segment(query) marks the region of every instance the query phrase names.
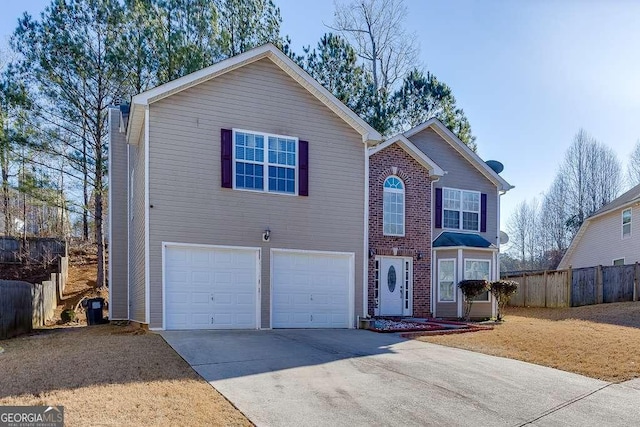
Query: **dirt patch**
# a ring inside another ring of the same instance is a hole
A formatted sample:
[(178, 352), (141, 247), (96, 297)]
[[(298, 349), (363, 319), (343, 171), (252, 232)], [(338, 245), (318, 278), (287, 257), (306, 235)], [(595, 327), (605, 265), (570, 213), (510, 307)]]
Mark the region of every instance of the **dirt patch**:
[(618, 382), (640, 377), (640, 302), (629, 302), (572, 308), (554, 309), (519, 308), (508, 308), (504, 323), (496, 325), (493, 330), (467, 334), (418, 337), (417, 339), (433, 343), (471, 350), (487, 354), (511, 358), (572, 372), (608, 381)]
[(5, 351), (0, 357), (0, 405), (64, 405), (66, 425), (252, 425), (249, 421), (219, 393), (197, 375), (157, 334), (140, 332), (136, 327), (105, 325), (92, 327), (44, 330), (32, 335), (0, 342)]
[(32, 283), (40, 283), (51, 279), (51, 274), (57, 272), (57, 264), (46, 265), (38, 264), (0, 264), (0, 279), (11, 280), (17, 280)]

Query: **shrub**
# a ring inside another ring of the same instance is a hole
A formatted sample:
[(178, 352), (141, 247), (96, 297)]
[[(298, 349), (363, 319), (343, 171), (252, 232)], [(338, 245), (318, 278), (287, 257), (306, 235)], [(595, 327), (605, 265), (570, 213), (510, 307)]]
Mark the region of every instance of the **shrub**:
[(488, 291), (490, 288), (490, 283), (486, 280), (464, 280), (460, 282), (459, 281), (458, 286), (464, 296), (464, 302), (465, 306), (464, 311), (464, 316), (465, 320), (470, 320), (470, 314), (471, 308), (475, 298), (484, 292)]
[(61, 319), (63, 323), (68, 323), (76, 320), (76, 314), (74, 310), (72, 309), (66, 309), (62, 311), (61, 315)]
[(497, 321), (501, 321), (503, 316), (503, 310), (512, 296), (516, 292), (518, 287), (518, 283), (514, 281), (501, 280), (490, 283), (490, 291), (492, 295), (496, 298), (498, 307), (497, 314)]

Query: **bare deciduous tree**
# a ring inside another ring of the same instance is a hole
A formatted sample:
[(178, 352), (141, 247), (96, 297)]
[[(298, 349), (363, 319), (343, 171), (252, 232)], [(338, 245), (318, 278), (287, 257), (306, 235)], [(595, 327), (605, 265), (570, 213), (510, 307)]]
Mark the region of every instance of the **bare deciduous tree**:
[(522, 201), (517, 205), (508, 222), (507, 229), (511, 239), (511, 251), (518, 255), (520, 269), (526, 269), (531, 268), (529, 261), (533, 256), (533, 251), (532, 245), (534, 241), (533, 235), (537, 232), (534, 225), (537, 220), (537, 213), (533, 207), (538, 204), (534, 201), (534, 206), (530, 205), (527, 201)]
[(567, 227), (567, 221), (570, 216), (566, 202), (568, 195), (568, 189), (566, 184), (562, 175), (557, 175), (554, 181), (544, 197), (541, 212), (541, 225), (548, 247), (559, 253), (564, 253), (568, 245), (568, 241), (569, 237)]
[(397, 81), (405, 76), (410, 69), (415, 67), (418, 50), (415, 36), (404, 31), (404, 21), (406, 17), (407, 10), (402, 0), (352, 0), (347, 3), (343, 2), (336, 2), (335, 23), (331, 28), (338, 31), (351, 42), (358, 54), (366, 63), (372, 72), (373, 84), (378, 91), (388, 94), (391, 88)]
[(564, 161), (559, 172), (567, 188), (567, 203), (572, 216), (569, 224), (574, 234), (588, 216), (615, 198), (619, 194), (621, 187), (621, 168), (620, 163), (612, 149), (599, 142), (589, 135), (585, 130), (581, 129), (576, 135), (572, 144), (566, 153)]
[(640, 140), (638, 140), (635, 145), (627, 164), (627, 181), (630, 188), (636, 185), (640, 184)]

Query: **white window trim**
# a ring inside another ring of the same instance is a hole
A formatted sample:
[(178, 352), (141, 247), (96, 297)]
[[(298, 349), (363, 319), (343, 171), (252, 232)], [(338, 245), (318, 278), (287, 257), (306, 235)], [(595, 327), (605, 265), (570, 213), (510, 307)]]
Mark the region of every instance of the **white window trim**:
[[(382, 223), (383, 227), (383, 236), (404, 237), (406, 233), (406, 185), (404, 181), (399, 176), (395, 175), (388, 175), (383, 182), (383, 219)], [(402, 193), (403, 197), (402, 224), (402, 233), (394, 234), (396, 233), (389, 233), (385, 232), (384, 209), (384, 193), (387, 191), (398, 193)], [(397, 179), (401, 182), (403, 187), (402, 190), (395, 189), (391, 188), (386, 188), (384, 185), (388, 179), (393, 177)]]
[[(446, 187), (442, 187), (443, 192), (442, 197), (442, 228), (449, 230), (456, 230), (476, 232), (480, 232), (481, 228), (482, 195), (480, 191), (470, 190), (465, 190), (457, 188)], [(456, 191), (460, 192), (460, 209), (458, 210), (459, 214), (459, 228), (445, 227), (444, 220), (445, 222), (444, 213), (445, 209), (444, 204), (444, 190)], [(463, 193), (477, 193), (479, 202), (478, 205), (479, 208), (478, 211), (472, 211), (463, 209)], [(463, 212), (475, 213), (479, 214), (478, 215), (478, 228), (474, 230), (472, 229), (463, 229)]]
[[(627, 239), (631, 238), (632, 234), (633, 212), (632, 207), (628, 207), (630, 208), (623, 209), (621, 213), (621, 238), (623, 239)], [(629, 221), (628, 226), (629, 224), (629, 234), (625, 236), (624, 231), (624, 213), (629, 210), (630, 216)]]
[[(243, 191), (291, 196), (298, 196), (299, 188), (299, 138), (291, 136), (267, 133), (243, 129), (232, 128), (232, 187), (234, 190)], [(240, 188), (236, 188), (236, 134), (237, 132), (263, 136), (264, 140), (263, 155), (263, 161), (240, 160), (243, 163), (249, 163), (263, 166), (263, 190), (256, 189)], [(294, 169), (295, 180), (293, 193), (274, 191), (268, 190), (268, 166), (274, 166), (292, 168), (291, 166), (272, 163), (268, 162), (268, 137), (285, 138), (295, 141), (295, 165)]]
[[(464, 257), (463, 263), (463, 267), (462, 272), (463, 276), (463, 280), (470, 280), (465, 277), (466, 265), (467, 261), (474, 262), (484, 262), (489, 264), (489, 277), (487, 280), (491, 281), (491, 264), (492, 260), (490, 259), (465, 258)], [(474, 303), (491, 303), (492, 301), (491, 292), (487, 291), (488, 296), (487, 300), (474, 300)], [(474, 280), (476, 279), (471, 279)]]
[(622, 265), (625, 265), (625, 257), (619, 257), (621, 258), (616, 258), (612, 260), (612, 265), (616, 266), (615, 261), (622, 260)]
[[(457, 290), (456, 275), (457, 271), (456, 260), (455, 258), (443, 258), (438, 260), (438, 264), (437, 285), (438, 299), (438, 303), (457, 303)], [(440, 286), (441, 280), (440, 274), (441, 270), (441, 262), (449, 262), (451, 261), (453, 262), (453, 272), (454, 276), (453, 281), (453, 300), (441, 300), (441, 290)]]

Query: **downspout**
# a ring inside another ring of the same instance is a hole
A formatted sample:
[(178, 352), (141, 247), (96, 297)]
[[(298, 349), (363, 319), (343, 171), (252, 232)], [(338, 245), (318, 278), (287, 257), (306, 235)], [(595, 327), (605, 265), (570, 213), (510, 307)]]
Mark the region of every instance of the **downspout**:
[(430, 245), (431, 251), (431, 281), (430, 292), (431, 296), (430, 301), (430, 309), (432, 317), (436, 317), (436, 305), (435, 301), (436, 295), (436, 267), (435, 269), (436, 261), (436, 252), (433, 246), (434, 213), (434, 183), (439, 181), (440, 177), (431, 180), (430, 187), (430, 202), (431, 206), (430, 213), (430, 223), (428, 240)]
[[(363, 299), (362, 308), (363, 306), (362, 316), (366, 318), (368, 315), (368, 290), (369, 284), (368, 280), (369, 264), (368, 248), (369, 244), (369, 190), (369, 172), (370, 168), (369, 159), (369, 142), (367, 141), (364, 145), (365, 164), (364, 183), (365, 192), (364, 197), (364, 230), (363, 265)], [(356, 328), (360, 326), (357, 324)]]

